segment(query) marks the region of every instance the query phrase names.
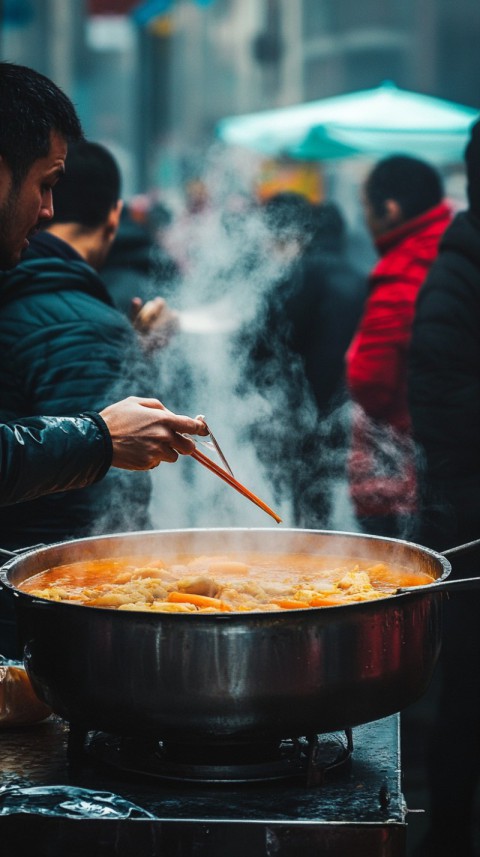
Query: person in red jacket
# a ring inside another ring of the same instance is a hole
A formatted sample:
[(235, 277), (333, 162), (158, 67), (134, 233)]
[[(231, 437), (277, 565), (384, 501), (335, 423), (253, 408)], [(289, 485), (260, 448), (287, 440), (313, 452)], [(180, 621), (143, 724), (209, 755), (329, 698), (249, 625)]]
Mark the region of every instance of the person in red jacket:
[(380, 257), (370, 274), (367, 300), (363, 315), (346, 356), (347, 385), (353, 402), (352, 436), (348, 467), (349, 486), (354, 511), (362, 531), (382, 536), (412, 537), (416, 508), (416, 486), (413, 445), (407, 398), (407, 358), (417, 295), (437, 252), (440, 239), (453, 215), (445, 199), (441, 177), (435, 167), (415, 158), (398, 155), (381, 160), (374, 166), (365, 183), (363, 200), (366, 222)]

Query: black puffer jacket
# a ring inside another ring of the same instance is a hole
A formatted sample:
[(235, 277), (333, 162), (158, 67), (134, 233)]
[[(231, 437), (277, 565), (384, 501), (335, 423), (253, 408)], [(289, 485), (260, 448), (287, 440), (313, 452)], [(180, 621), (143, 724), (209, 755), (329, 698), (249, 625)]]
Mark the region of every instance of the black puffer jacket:
[[(0, 287), (0, 421), (33, 415), (70, 415), (86, 409), (96, 411), (127, 395), (154, 395), (131, 325), (113, 305), (99, 277), (71, 247), (48, 233), (34, 239), (27, 259), (5, 277)], [(150, 493), (150, 476), (145, 473), (128, 473), (113, 469), (101, 482), (83, 490), (54, 495), (5, 509), (1, 517), (0, 543), (11, 548), (97, 533), (139, 529), (150, 526), (147, 511)]]
[(424, 542), (439, 549), (480, 536), (480, 221), (470, 212), (461, 212), (454, 220), (442, 239), (438, 256), (419, 294), (416, 310), (410, 353), (409, 380), (409, 400), (415, 437), (423, 457), (419, 462), (420, 484), (423, 489), (424, 504), (420, 537)]
[(75, 417), (34, 417), (0, 426), (0, 507), (30, 500), (49, 493), (88, 486), (102, 478), (110, 466), (112, 457), (112, 443), (106, 426), (99, 414), (81, 414)]

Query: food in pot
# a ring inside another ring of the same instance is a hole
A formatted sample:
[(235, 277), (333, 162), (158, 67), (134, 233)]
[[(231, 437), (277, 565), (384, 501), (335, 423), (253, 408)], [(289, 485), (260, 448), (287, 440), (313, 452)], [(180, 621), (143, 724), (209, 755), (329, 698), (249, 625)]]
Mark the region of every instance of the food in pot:
[(400, 587), (432, 583), (434, 578), (423, 572), (412, 571), (381, 562), (374, 562), (363, 559), (317, 556), (309, 554), (273, 554), (254, 552), (233, 557), (216, 555), (202, 556), (188, 555), (162, 559), (149, 557), (127, 557), (81, 561), (52, 568), (27, 579), (18, 587), (36, 597), (88, 606), (139, 611), (198, 614), (228, 612), (276, 611), (334, 606), (382, 598), (392, 594)]

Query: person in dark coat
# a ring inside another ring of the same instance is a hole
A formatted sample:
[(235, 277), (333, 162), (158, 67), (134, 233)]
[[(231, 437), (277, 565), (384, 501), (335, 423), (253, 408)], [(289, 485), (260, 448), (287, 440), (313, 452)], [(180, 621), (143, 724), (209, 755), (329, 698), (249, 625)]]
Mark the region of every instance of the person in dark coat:
[(310, 220), (305, 247), (293, 269), (285, 300), (284, 311), (287, 320), (289, 346), (301, 358), (306, 376), (321, 416), (326, 417), (345, 397), (346, 393), (344, 360), (346, 351), (360, 319), (366, 297), (366, 280), (362, 273), (355, 269), (346, 257), (346, 225), (339, 208), (333, 202), (311, 205)]
[(102, 270), (102, 279), (116, 307), (130, 317), (132, 310), (132, 301), (139, 298), (143, 304), (161, 294), (162, 298), (169, 300), (174, 297), (178, 286), (179, 268), (163, 247), (161, 237), (163, 230), (170, 219), (169, 211), (159, 204), (152, 203), (141, 221), (133, 213), (134, 205), (130, 203), (125, 205), (122, 211), (118, 230)]
[[(33, 238), (25, 260), (6, 277), (0, 289), (0, 344), (4, 357), (0, 369), (0, 418), (6, 420), (34, 413), (75, 413), (81, 405), (95, 411), (127, 389), (143, 396), (156, 387), (154, 364), (148, 364), (132, 325), (114, 306), (97, 272), (106, 257), (117, 230), (121, 207), (119, 171), (113, 158), (103, 146), (85, 141), (74, 145), (69, 152), (69, 170), (57, 192), (54, 218), (46, 229)], [(82, 491), (59, 494), (9, 508), (3, 515), (0, 530), (0, 541), (11, 550), (40, 542), (51, 542), (103, 532), (146, 529), (151, 526), (148, 511), (151, 478), (148, 473), (124, 474), (112, 471), (100, 483)]]
[[(31, 69), (7, 63), (0, 63), (0, 269), (12, 268), (20, 259), (21, 254), (40, 218), (50, 218), (52, 188), (63, 171), (68, 141), (80, 138), (83, 133), (71, 101), (50, 81)], [(0, 505), (4, 506), (51, 492), (57, 488), (80, 487), (102, 477), (108, 468), (111, 458), (108, 429), (101, 419), (77, 415), (76, 418), (36, 417), (0, 426), (0, 452), (1, 458)]]
[[(365, 278), (346, 258), (346, 227), (339, 207), (329, 202), (314, 206), (299, 194), (285, 192), (270, 198), (264, 207), (265, 221), (274, 243), (282, 273), (267, 294), (265, 304), (253, 331), (248, 331), (252, 339), (249, 351), (248, 376), (272, 407), (283, 413), (280, 432), (275, 432), (276, 419), (255, 426), (251, 436), (259, 447), (262, 460), (269, 463), (269, 472), (277, 482), (279, 491), (292, 499), (295, 525), (310, 527), (328, 526), (332, 507), (332, 483), (343, 475), (346, 439), (344, 414), (339, 413), (346, 397), (344, 363), (345, 354), (361, 315), (366, 294)], [(284, 425), (288, 413), (288, 426)]]
[[(186, 455), (192, 451), (193, 443), (182, 436), (189, 431), (205, 433), (201, 421), (178, 417), (165, 409), (159, 401), (151, 398), (143, 401), (130, 396), (124, 400), (109, 405), (100, 413), (78, 413), (73, 416), (27, 416), (0, 427), (0, 506), (5, 506), (57, 491), (84, 487), (100, 479), (111, 466), (131, 470), (149, 469), (163, 461), (175, 461), (178, 456), (173, 446)], [(31, 68), (6, 62), (0, 62), (0, 284), (5, 279), (5, 271), (15, 266), (41, 222), (52, 218), (52, 189), (63, 175), (68, 144), (81, 139), (84, 132), (72, 103), (55, 83)]]
[[(418, 448), (421, 513), (417, 541), (439, 551), (480, 538), (480, 121), (473, 126), (466, 152), (468, 210), (458, 213), (442, 238), (437, 258), (419, 294), (413, 328), (409, 365), (409, 401), (414, 435)], [(474, 804), (480, 777), (480, 596), (474, 590), (467, 593), (452, 593), (444, 603), (445, 619), (440, 660), (439, 698), (430, 699), (434, 722), (430, 724), (428, 764), (430, 830), (417, 851), (420, 857), (473, 857)], [(454, 577), (478, 576), (478, 553), (467, 553), (452, 559)]]

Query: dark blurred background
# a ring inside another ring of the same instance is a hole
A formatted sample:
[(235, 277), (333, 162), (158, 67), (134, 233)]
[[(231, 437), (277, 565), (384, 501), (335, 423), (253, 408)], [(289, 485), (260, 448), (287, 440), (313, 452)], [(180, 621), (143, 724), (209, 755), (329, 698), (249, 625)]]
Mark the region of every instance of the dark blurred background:
[(211, 142), (215, 125), (222, 116), (282, 106), (377, 86), (385, 79), (393, 80), (397, 86), (478, 107), (480, 5), (476, 0), (389, 0), (246, 0), (105, 0), (0, 0), (0, 53), (4, 59), (30, 65), (54, 79), (76, 103), (88, 135), (109, 145), (121, 163), (127, 196), (158, 186), (172, 193), (195, 168), (195, 160)]

